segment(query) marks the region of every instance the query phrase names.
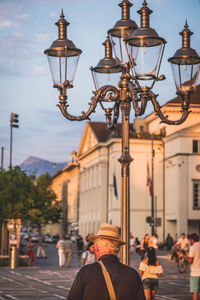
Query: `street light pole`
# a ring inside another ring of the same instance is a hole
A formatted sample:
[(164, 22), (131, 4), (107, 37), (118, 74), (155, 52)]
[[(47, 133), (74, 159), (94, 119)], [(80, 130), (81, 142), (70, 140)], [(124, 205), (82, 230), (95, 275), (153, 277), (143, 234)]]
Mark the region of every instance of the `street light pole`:
[(20, 121), (18, 119), (19, 115), (14, 113), (11, 113), (10, 118), (10, 162), (9, 167), (12, 168), (12, 152), (13, 136), (13, 128), (19, 128), (19, 125), (16, 124)]
[(1, 170), (3, 170), (4, 154), (4, 147), (1, 147)]
[(12, 168), (12, 149), (13, 135), (13, 128), (10, 123), (10, 162), (9, 167)]
[(152, 160), (152, 185), (151, 202), (151, 215), (152, 219), (151, 232), (152, 236), (155, 232), (155, 217), (154, 200), (154, 155), (155, 157), (154, 143), (153, 134), (151, 135), (152, 147), (152, 158), (151, 156)]
[(130, 140), (129, 137), (129, 127), (130, 111), (131, 107), (130, 106), (130, 102), (124, 101), (121, 106), (122, 116), (122, 154), (119, 160), (121, 167), (121, 237), (123, 241), (126, 241), (126, 247), (122, 247), (121, 252), (121, 262), (124, 264), (129, 265), (129, 244), (130, 240), (129, 236), (130, 232), (130, 178), (129, 176), (130, 164), (132, 160), (129, 149)]
[[(190, 47), (190, 37), (192, 33), (188, 28), (187, 21), (181, 34), (182, 38), (182, 48), (178, 49), (173, 57), (168, 60), (171, 63), (178, 95), (180, 99), (181, 109), (181, 117), (177, 120), (169, 120), (168, 116), (164, 116), (157, 100), (158, 96), (152, 90), (155, 83), (165, 79), (165, 75), (159, 75), (160, 68), (166, 43), (165, 39), (159, 36), (155, 29), (150, 27), (150, 14), (153, 12), (148, 8), (146, 0), (143, 1), (143, 6), (138, 12), (141, 17), (141, 25), (138, 29), (137, 23), (130, 19), (130, 8), (132, 5), (129, 0), (123, 0), (119, 5), (122, 10), (122, 16), (121, 20), (117, 21), (113, 28), (108, 31), (108, 36), (103, 44), (105, 48), (105, 57), (99, 61), (96, 67), (91, 67), (92, 75), (94, 81), (95, 91), (90, 103), (87, 111), (78, 116), (71, 115), (68, 111), (67, 94), (67, 89), (73, 88), (73, 82), (79, 58), (82, 51), (76, 47), (72, 41), (67, 38), (67, 26), (70, 24), (64, 19), (64, 15), (62, 10), (60, 18), (56, 24), (58, 27), (58, 39), (54, 41), (50, 47), (44, 51), (48, 58), (54, 85), (60, 92), (58, 107), (65, 118), (71, 121), (75, 121), (90, 120), (90, 115), (95, 112), (98, 103), (105, 112), (106, 122), (108, 129), (112, 129), (116, 127), (120, 111), (122, 116), (122, 152), (119, 161), (121, 165), (121, 237), (125, 244), (122, 248), (122, 252), (121, 261), (125, 264), (129, 265), (129, 245), (130, 223), (130, 202), (129, 167), (132, 160), (129, 148), (129, 123), (131, 107), (133, 107), (136, 117), (141, 116), (145, 113), (147, 102), (151, 101), (155, 111), (163, 123), (171, 125), (178, 125), (183, 123), (187, 118), (189, 114), (190, 98), (195, 89), (199, 73), (200, 58), (196, 51)], [(112, 84), (108, 85), (108, 75)], [(111, 57), (114, 49), (115, 58)], [(153, 210), (151, 215), (155, 216)]]

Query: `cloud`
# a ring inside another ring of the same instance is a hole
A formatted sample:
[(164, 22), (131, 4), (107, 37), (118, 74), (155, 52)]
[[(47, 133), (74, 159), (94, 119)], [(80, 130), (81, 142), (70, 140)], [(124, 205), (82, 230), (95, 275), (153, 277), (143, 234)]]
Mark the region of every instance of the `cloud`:
[(23, 20), (21, 21), (28, 19), (29, 15), (27, 14), (24, 14), (16, 16), (17, 21), (18, 20)]
[(44, 72), (45, 68), (42, 66), (37, 66), (33, 68), (31, 72), (32, 75), (37, 75), (44, 74)]
[(53, 35), (48, 33), (43, 33), (36, 35), (36, 42), (40, 42), (47, 41), (53, 37)]
[(0, 29), (7, 28), (7, 27), (11, 27), (18, 26), (18, 24), (14, 22), (7, 20), (3, 21), (1, 21), (0, 24)]

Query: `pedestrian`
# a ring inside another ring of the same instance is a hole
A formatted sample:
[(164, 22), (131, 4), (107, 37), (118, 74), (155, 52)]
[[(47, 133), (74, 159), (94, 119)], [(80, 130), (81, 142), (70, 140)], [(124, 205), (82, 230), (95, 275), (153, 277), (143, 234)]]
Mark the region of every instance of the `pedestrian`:
[(77, 246), (78, 254), (82, 253), (82, 252), (84, 249), (84, 244), (82, 236), (78, 235), (77, 242)]
[(165, 244), (167, 248), (167, 250), (171, 250), (172, 247), (174, 243), (174, 241), (169, 232), (167, 235)]
[(59, 265), (62, 268), (65, 264), (65, 259), (64, 244), (65, 242), (63, 237), (62, 235), (56, 245), (57, 250), (58, 249)]
[(97, 261), (97, 260), (95, 252), (95, 247), (94, 242), (89, 242), (87, 248), (88, 249), (84, 252), (83, 252), (81, 260), (81, 267), (83, 267), (85, 265), (93, 263)]
[(147, 248), (147, 257), (143, 260), (140, 263), (139, 268), (139, 272), (142, 277), (144, 290), (145, 294), (146, 300), (154, 300), (158, 287), (158, 278), (163, 272), (162, 267), (156, 257), (156, 252), (155, 248), (151, 247)]
[(108, 300), (113, 299), (136, 300), (145, 300), (145, 298), (142, 283), (139, 275), (136, 270), (119, 262), (118, 255), (120, 248), (125, 243), (119, 239), (119, 228), (110, 224), (102, 224), (99, 229), (97, 235), (88, 237), (89, 241), (94, 241), (95, 245), (95, 250), (98, 262), (84, 266), (77, 274), (68, 296), (68, 300)]
[(197, 300), (199, 299), (200, 287), (200, 243), (198, 235), (195, 233), (193, 233), (190, 237), (191, 247), (190, 245), (189, 252), (188, 261), (191, 265), (190, 282), (190, 292), (193, 293), (193, 300)]
[(186, 238), (185, 233), (182, 233), (179, 239), (175, 244), (174, 246), (178, 249), (179, 247), (183, 252), (185, 254), (188, 252), (189, 248), (189, 240)]
[(33, 250), (35, 245), (36, 244), (32, 243), (32, 239), (30, 236), (27, 241), (27, 246), (26, 244), (27, 250), (27, 254), (29, 257), (29, 266), (31, 262), (32, 265), (34, 265), (34, 250)]
[(145, 234), (145, 235), (141, 242), (140, 252), (141, 256), (141, 260), (143, 260), (145, 256), (147, 249), (149, 245), (149, 234)]
[(151, 245), (157, 252), (158, 248), (158, 235), (155, 233), (154, 233), (151, 238), (150, 241), (151, 241)]
[[(37, 256), (36, 255), (37, 259), (42, 258), (47, 258), (46, 252), (45, 249), (46, 245), (44, 239), (44, 238), (45, 237), (41, 236), (40, 235), (38, 243)], [(41, 253), (41, 257), (40, 255)]]
[(133, 235), (131, 235), (130, 242), (130, 255), (133, 255), (135, 253), (137, 244), (136, 243), (135, 239)]
[(72, 239), (71, 241), (69, 234), (68, 236), (67, 234), (66, 239), (64, 243), (64, 250), (66, 263), (66, 267), (69, 267), (71, 262), (73, 251), (73, 244)]

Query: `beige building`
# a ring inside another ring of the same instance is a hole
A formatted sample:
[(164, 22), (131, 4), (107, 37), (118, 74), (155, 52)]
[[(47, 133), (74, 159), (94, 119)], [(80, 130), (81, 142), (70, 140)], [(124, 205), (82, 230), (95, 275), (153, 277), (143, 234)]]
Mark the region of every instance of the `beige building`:
[[(171, 126), (164, 124), (160, 124), (160, 119), (153, 113), (144, 118), (136, 119), (130, 127), (130, 153), (133, 160), (130, 166), (130, 232), (141, 239), (145, 233), (151, 233), (151, 227), (146, 219), (151, 215), (151, 197), (147, 183), (147, 166), (149, 166), (151, 179), (153, 169), (154, 197), (154, 214), (157, 221), (155, 229), (159, 236), (160, 241), (164, 240), (169, 232), (175, 240), (183, 231), (187, 234), (194, 232), (200, 233), (200, 101), (200, 86), (198, 86), (195, 95), (191, 97), (191, 112), (188, 118), (181, 126)], [(101, 223), (108, 222), (120, 226), (121, 194), (121, 166), (117, 159), (121, 157), (121, 123), (112, 131), (108, 130), (104, 122), (88, 122), (85, 126), (76, 157), (73, 152), (70, 161), (66, 168), (56, 173), (53, 179), (52, 187), (58, 198), (63, 204), (63, 229), (68, 219), (69, 228), (79, 228), (79, 233), (84, 237), (89, 233), (95, 233)], [(165, 104), (162, 108), (163, 113), (169, 116), (169, 119), (180, 119), (180, 109), (179, 100), (175, 98)], [(63, 230), (61, 224), (59, 228), (53, 225), (54, 234)]]
[[(170, 233), (175, 239), (183, 232), (187, 233), (200, 232), (200, 162), (199, 158), (200, 152), (200, 86), (198, 86), (195, 96), (191, 97), (191, 112), (186, 122), (178, 126), (171, 126), (164, 124), (160, 124), (160, 119), (153, 113), (145, 118), (136, 119), (133, 126), (130, 130), (130, 151), (133, 161), (130, 166), (130, 206), (131, 232), (141, 239), (145, 233), (151, 233), (151, 227), (146, 221), (147, 216), (151, 216), (151, 196), (146, 185), (147, 177), (147, 164), (152, 173), (152, 161), (154, 167), (154, 206), (155, 216), (159, 222), (156, 230), (161, 241)], [(117, 126), (116, 130), (112, 132), (106, 129), (105, 123), (91, 122), (86, 124), (77, 155), (80, 165), (80, 199), (79, 222), (79, 233), (84, 236), (90, 233), (96, 232), (101, 222), (109, 222), (120, 226), (121, 166), (117, 160), (121, 155), (121, 125)], [(162, 107), (162, 111), (169, 116), (169, 119), (180, 119), (180, 108), (177, 97)], [(117, 196), (113, 185), (114, 175), (116, 178)], [(152, 149), (155, 155), (152, 160)], [(152, 134), (153, 136), (153, 147), (152, 144)]]
[[(81, 235), (85, 236), (89, 233), (95, 233), (102, 222), (108, 222), (120, 226), (121, 188), (121, 166), (117, 160), (121, 155), (121, 125), (118, 125), (115, 131), (109, 131), (106, 127), (106, 123), (95, 122), (91, 122), (86, 124), (85, 128), (77, 154), (80, 165), (80, 200), (79, 223), (79, 231)], [(150, 216), (151, 206), (151, 197), (148, 188), (146, 187), (147, 173), (147, 164), (151, 164), (152, 145), (151, 134), (143, 132), (137, 132), (130, 126), (130, 152), (134, 160), (130, 167), (130, 199), (131, 231), (135, 236), (142, 237), (146, 232), (150, 232), (151, 228), (145, 219)], [(155, 154), (154, 160), (155, 172), (155, 189), (156, 197), (157, 217), (162, 218), (163, 212), (163, 183), (162, 179), (163, 167), (163, 151), (162, 142), (159, 135), (154, 137), (153, 143)], [(117, 193), (115, 192), (114, 183), (114, 176), (116, 180)], [(160, 227), (158, 231), (161, 236), (163, 231)]]
[(73, 151), (70, 157), (70, 161), (65, 168), (57, 172), (53, 177), (52, 185), (51, 187), (57, 197), (57, 200), (61, 202), (62, 210), (63, 211), (62, 216), (61, 222), (58, 224), (51, 224), (46, 226), (45, 231), (52, 234), (59, 234), (68, 232), (73, 229), (78, 230), (78, 223), (79, 201), (79, 164), (77, 160), (77, 156), (75, 151)]

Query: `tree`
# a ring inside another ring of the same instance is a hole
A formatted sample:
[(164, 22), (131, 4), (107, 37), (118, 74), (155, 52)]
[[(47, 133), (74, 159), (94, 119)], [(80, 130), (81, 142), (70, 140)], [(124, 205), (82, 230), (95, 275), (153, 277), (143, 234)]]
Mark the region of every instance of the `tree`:
[(1, 170), (0, 173), (0, 219), (4, 220), (7, 219), (15, 219), (19, 218), (24, 219), (27, 214), (27, 210), (32, 200), (31, 197), (33, 186), (31, 179), (27, 176), (25, 172), (20, 169), (20, 167), (15, 167), (8, 170)]
[(49, 174), (48, 173), (41, 175), (36, 179), (34, 183), (33, 194), (33, 200), (32, 207), (28, 210), (29, 218), (32, 222), (34, 224), (38, 227), (39, 231), (40, 233), (41, 231), (41, 226), (48, 223), (55, 223), (59, 221), (61, 216), (62, 211), (59, 203), (56, 199), (56, 195), (54, 193), (50, 188), (50, 187), (52, 180)]
[(23, 222), (28, 221), (32, 224), (37, 226), (41, 233), (41, 225), (49, 223), (54, 223), (59, 221), (61, 214), (61, 208), (57, 200), (55, 195), (50, 188), (51, 180), (51, 176), (47, 173), (40, 176), (36, 179), (32, 176), (27, 176), (25, 172), (20, 169), (20, 167), (15, 167), (8, 170), (0, 170), (0, 220), (12, 219), (16, 219), (20, 218)]

